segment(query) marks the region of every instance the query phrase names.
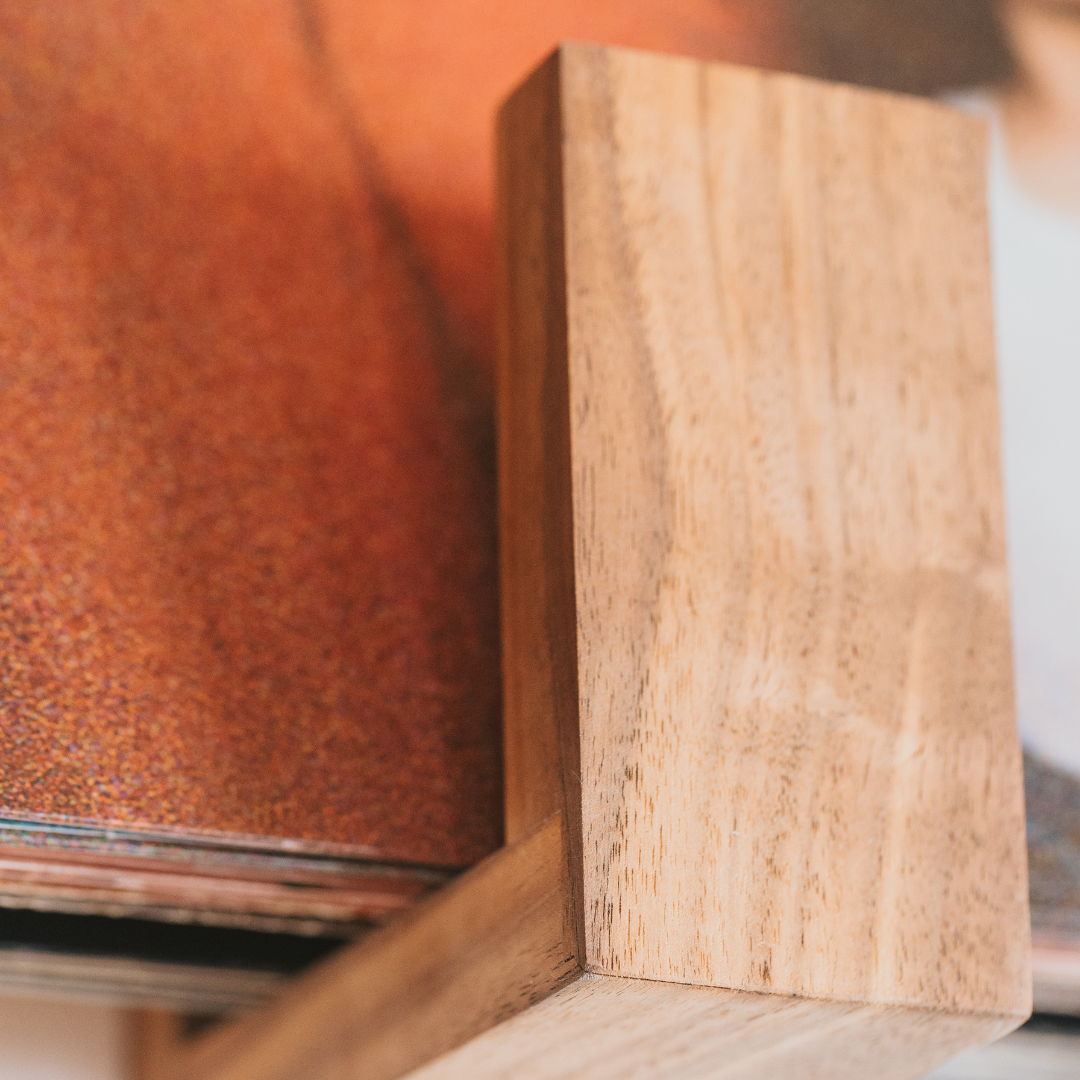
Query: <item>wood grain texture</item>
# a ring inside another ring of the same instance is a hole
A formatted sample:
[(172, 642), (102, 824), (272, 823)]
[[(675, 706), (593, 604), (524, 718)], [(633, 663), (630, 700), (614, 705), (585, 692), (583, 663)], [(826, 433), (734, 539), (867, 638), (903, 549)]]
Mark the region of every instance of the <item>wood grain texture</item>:
[(494, 1080), (506, 1077), (524, 1080), (654, 1080), (761, 1080), (832, 1080), (836, 1077), (872, 1077), (876, 1080), (910, 1080), (965, 1047), (1004, 1035), (1014, 1024), (1006, 1019), (901, 1007), (803, 999), (588, 974), (531, 1009), (411, 1075), (412, 1080)]
[(1028, 1007), (1026, 883), (1020, 762), (1014, 724), (983, 175), (983, 136), (978, 124), (936, 105), (759, 72), (575, 46), (562, 55), (563, 168), (586, 933), (589, 971), (761, 991), (1024, 1015)]
[(560, 68), (556, 53), (514, 95), (500, 116), (498, 230), (503, 253), (500, 298), (503, 311), (498, 402), (500, 553), (504, 699), (505, 831), (508, 840), (527, 835), (552, 813), (566, 812), (575, 832), (580, 828), (577, 632), (573, 595), (574, 569), (568, 381), (566, 303), (566, 257), (562, 230), (552, 225), (562, 219), (564, 200), (561, 153)]
[(500, 119), (504, 332), (500, 372), (500, 475), (508, 846), (399, 925), (325, 963), (265, 1011), (211, 1034), (188, 1053), (177, 1077), (226, 1080), (554, 1077), (914, 1078), (963, 1048), (1007, 1033), (1031, 1010), (1021, 763), (1013, 724), (980, 128), (941, 107), (805, 80), (610, 49), (566, 45), (508, 101)]
[(372, 1079), (398, 1077), (536, 1003), (579, 974), (571, 917), (567, 907), (566, 862), (561, 825), (556, 817), (523, 842), (502, 849), (386, 931), (377, 932), (296, 981), (275, 1003), (250, 1017), (223, 1026), (192, 1045), (174, 1064), (174, 1076), (195, 1080), (288, 1080), (301, 1075), (307, 1080), (360, 1076)]

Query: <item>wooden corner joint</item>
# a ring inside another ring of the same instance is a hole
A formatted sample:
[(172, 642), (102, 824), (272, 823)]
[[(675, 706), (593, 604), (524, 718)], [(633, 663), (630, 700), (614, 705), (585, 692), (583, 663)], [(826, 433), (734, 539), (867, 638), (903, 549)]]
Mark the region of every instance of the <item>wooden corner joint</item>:
[(276, 1003), (193, 1044), (174, 1075), (210, 1080), (556, 1077), (916, 1077), (960, 1049), (1005, 1034), (1031, 1011), (1021, 769), (1013, 715), (981, 136), (977, 123), (931, 103), (726, 66), (578, 45), (563, 47), (510, 98), (499, 120), (504, 343), (500, 383), (500, 496), (506, 709), (507, 846), (399, 922), (301, 977)]

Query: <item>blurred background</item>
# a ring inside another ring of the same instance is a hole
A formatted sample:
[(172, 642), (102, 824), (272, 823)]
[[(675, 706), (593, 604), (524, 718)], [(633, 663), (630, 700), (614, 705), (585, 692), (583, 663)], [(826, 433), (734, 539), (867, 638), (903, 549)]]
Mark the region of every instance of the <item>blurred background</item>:
[[(137, 349), (149, 324), (171, 341), (199, 318), (209, 333), (247, 341), (230, 322), (230, 289), (250, 298), (236, 316), (256, 325), (261, 349), (297, 362), (317, 352), (376, 366), (380, 375), (361, 392), (390, 395), (402, 425), (418, 422), (409, 389), (427, 372), (437, 373), (451, 420), (433, 453), (465, 462), (441, 502), (441, 525), (419, 541), (432, 547), (453, 536), (470, 568), (446, 585), (472, 635), (470, 672), (490, 668), (495, 643), (482, 628), (494, 615), (490, 552), (494, 550), (491, 432), (494, 307), (492, 124), (498, 101), (561, 39), (595, 40), (781, 69), (937, 98), (987, 117), (992, 139), (988, 166), (1020, 727), (1026, 750), (1033, 917), (1046, 1016), (994, 1048), (970, 1053), (934, 1075), (958, 1079), (1080, 1076), (1080, 947), (1080, 426), (1075, 419), (1080, 403), (1080, 0), (552, 0), (542, 5), (485, 0), (112, 0), (79, 6), (27, 0), (0, 10), (0, 259), (4, 280), (30, 281), (31, 300), (11, 292), (0, 348), (12, 357), (26, 344), (11, 327), (42, 294), (69, 312), (73, 290), (64, 261), (83, 260), (105, 218), (117, 246), (111, 255), (139, 277), (139, 324), (101, 323), (99, 330)], [(0, 1000), (0, 1074), (7, 1080), (119, 1080), (127, 1074), (126, 1014), (113, 1006), (35, 1001), (13, 994)], [(470, 675), (484, 700), (497, 701), (497, 684)], [(98, 277), (93, 303), (119, 279)]]

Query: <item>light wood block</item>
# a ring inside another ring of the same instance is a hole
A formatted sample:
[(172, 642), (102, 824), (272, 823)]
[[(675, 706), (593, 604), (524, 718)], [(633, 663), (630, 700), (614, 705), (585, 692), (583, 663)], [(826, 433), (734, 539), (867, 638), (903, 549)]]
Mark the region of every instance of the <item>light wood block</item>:
[(1020, 756), (1014, 728), (980, 124), (936, 105), (781, 75), (576, 44), (562, 48), (505, 105), (500, 132), (505, 327), (500, 386), (500, 471), (508, 846), (401, 922), (307, 974), (270, 1007), (194, 1044), (175, 1074), (208, 1080), (536, 1077), (915, 1078), (958, 1051), (1012, 1030), (1030, 1013), (1029, 933)]

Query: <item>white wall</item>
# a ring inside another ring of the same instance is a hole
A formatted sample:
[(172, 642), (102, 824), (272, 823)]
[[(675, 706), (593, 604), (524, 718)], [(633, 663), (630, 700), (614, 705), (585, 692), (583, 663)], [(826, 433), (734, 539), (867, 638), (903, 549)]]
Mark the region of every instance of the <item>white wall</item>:
[(122, 1015), (119, 1010), (96, 1006), (0, 997), (0, 1079), (5, 1080), (123, 1080), (123, 1046)]

